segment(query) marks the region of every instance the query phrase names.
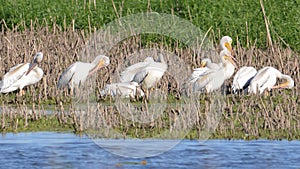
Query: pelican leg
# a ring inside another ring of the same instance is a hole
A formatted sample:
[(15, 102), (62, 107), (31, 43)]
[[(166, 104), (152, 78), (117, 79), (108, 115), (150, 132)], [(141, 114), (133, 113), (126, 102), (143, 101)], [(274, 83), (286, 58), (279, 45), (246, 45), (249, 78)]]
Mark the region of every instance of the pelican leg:
[(25, 91), (22, 89), (21, 88), (18, 95), (21, 96), (25, 95)]
[(147, 89), (144, 90), (146, 100), (149, 100), (149, 90)]
[(147, 100), (149, 99), (149, 93), (147, 87), (146, 89), (142, 87), (141, 88), (141, 90), (144, 92), (143, 101), (144, 99)]
[(264, 93), (265, 98), (266, 97), (270, 96), (270, 91), (269, 90), (265, 90)]

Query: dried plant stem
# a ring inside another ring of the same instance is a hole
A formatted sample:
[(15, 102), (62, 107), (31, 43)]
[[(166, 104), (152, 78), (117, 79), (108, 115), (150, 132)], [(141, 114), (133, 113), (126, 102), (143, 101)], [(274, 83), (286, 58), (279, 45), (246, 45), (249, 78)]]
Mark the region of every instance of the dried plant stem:
[(264, 18), (265, 26), (266, 26), (267, 40), (267, 45), (271, 47), (273, 54), (274, 52), (274, 50), (272, 41), (270, 32), (269, 27), (269, 23), (265, 12), (264, 7), (262, 0), (260, 0), (260, 3), (262, 10)]

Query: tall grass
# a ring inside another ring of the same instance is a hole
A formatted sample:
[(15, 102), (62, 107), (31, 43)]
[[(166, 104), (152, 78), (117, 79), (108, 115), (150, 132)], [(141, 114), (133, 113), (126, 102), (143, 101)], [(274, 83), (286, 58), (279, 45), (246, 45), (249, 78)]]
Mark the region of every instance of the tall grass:
[[(99, 29), (105, 24), (120, 17), (142, 12), (155, 12), (173, 14), (186, 19), (190, 21), (203, 30), (207, 30), (212, 27), (212, 36), (217, 42), (220, 36), (227, 34), (231, 36), (244, 47), (249, 47), (253, 45), (261, 48), (265, 48), (267, 43), (267, 37), (264, 18), (261, 6), (259, 2), (254, 0), (249, 1), (227, 0), (222, 1), (200, 0), (202, 1), (194, 0), (186, 1), (182, 2), (169, 0), (163, 1), (158, 0), (148, 1), (137, 1), (81, 0), (42, 0), (28, 1), (14, 0), (12, 1), (2, 1), (0, 9), (0, 18), (2, 18), (1, 29), (12, 29), (19, 25), (18, 29), (23, 30), (22, 22), (28, 27), (32, 21), (36, 21), (42, 25), (51, 25), (56, 24), (63, 28), (72, 27), (75, 29), (92, 31), (94, 28)], [(285, 47), (290, 47), (295, 51), (300, 51), (299, 32), (300, 32), (299, 5), (299, 1), (293, 1), (279, 2), (271, 0), (272, 1), (263, 1), (266, 17), (268, 21), (271, 39)]]

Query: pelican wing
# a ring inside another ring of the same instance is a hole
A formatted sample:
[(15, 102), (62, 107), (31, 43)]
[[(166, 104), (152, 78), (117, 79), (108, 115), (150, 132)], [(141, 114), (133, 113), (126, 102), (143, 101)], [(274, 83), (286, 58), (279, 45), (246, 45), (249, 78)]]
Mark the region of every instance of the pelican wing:
[(57, 87), (60, 89), (63, 88), (68, 85), (74, 76), (76, 71), (77, 64), (75, 63), (71, 65), (70, 65), (62, 74), (59, 79)]
[(134, 82), (140, 83), (146, 78), (149, 73), (148, 69), (142, 69), (142, 70), (136, 73), (132, 80)]
[(205, 86), (208, 85), (208, 84), (211, 80), (211, 73), (207, 73), (205, 74), (200, 76), (194, 83), (194, 91), (202, 91), (200, 90), (204, 89)]
[[(271, 79), (272, 80), (271, 76), (272, 77), (269, 71), (268, 72), (268, 67), (264, 67), (266, 68), (263, 68), (257, 72), (257, 73), (251, 81), (250, 86), (250, 92), (256, 93), (257, 86), (261, 92), (261, 94), (266, 87), (265, 86), (269, 84), (267, 83), (269, 83)], [(275, 78), (275, 83), (276, 81), (276, 76)]]
[(149, 63), (150, 62), (140, 62), (138, 63), (137, 63), (128, 67), (122, 72), (121, 71), (120, 77), (121, 75), (120, 80), (122, 82), (129, 82), (133, 80), (133, 79), (136, 75), (138, 73), (144, 69)]
[(153, 58), (154, 57), (149, 57), (145, 58), (143, 62), (140, 62), (132, 65), (128, 67), (122, 72), (121, 73), (120, 81), (123, 82), (129, 82), (133, 80), (133, 79), (136, 75), (138, 73), (141, 71), (150, 64), (155, 62)]
[(250, 66), (250, 67), (245, 66), (239, 69), (239, 70), (234, 77), (233, 82), (233, 87), (232, 87), (234, 91), (238, 90), (239, 89), (244, 89), (248, 87), (251, 81), (256, 74), (257, 72), (255, 68)]
[(21, 64), (19, 64), (14, 66), (9, 69), (8, 73), (12, 72), (17, 69), (21, 66), (25, 64), (23, 63)]
[(191, 77), (190, 77), (189, 81), (192, 83), (196, 82), (199, 77), (205, 74), (205, 72), (206, 72), (210, 69), (206, 67), (202, 67), (204, 68), (195, 68), (193, 72), (192, 73)]

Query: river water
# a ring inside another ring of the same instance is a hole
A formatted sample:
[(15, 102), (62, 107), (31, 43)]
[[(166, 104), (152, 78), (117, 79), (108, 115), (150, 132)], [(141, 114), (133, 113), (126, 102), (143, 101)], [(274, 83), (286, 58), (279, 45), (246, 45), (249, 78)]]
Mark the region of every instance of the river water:
[[(40, 132), (34, 133), (22, 133), (14, 134), (10, 133), (2, 136), (0, 139), (0, 168), (83, 168), (300, 168), (300, 141), (290, 141), (254, 140), (250, 141), (238, 140), (210, 140), (206, 141), (190, 140), (150, 140), (146, 140), (122, 139), (103, 139), (98, 142), (86, 136), (77, 136), (71, 133)], [(152, 151), (160, 149), (164, 151)]]

